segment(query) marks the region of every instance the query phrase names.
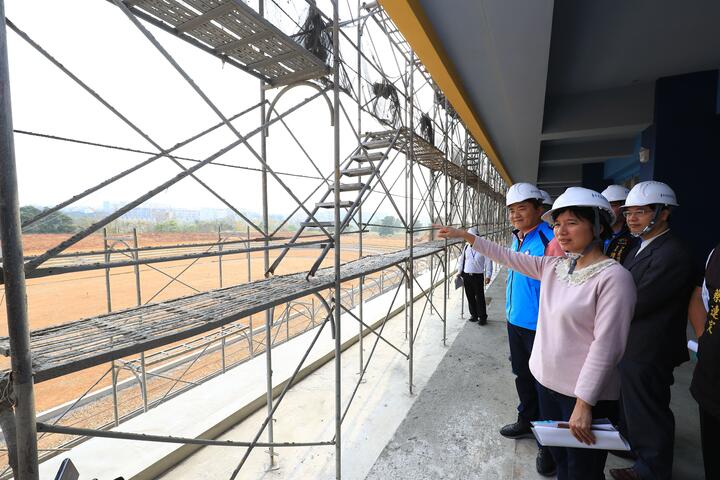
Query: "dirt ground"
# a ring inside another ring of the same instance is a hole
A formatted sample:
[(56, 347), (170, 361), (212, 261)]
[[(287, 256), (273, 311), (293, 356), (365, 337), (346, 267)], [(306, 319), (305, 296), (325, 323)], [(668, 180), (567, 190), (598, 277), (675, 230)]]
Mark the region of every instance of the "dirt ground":
[[(31, 330), (107, 313), (108, 309), (104, 270), (94, 270), (27, 280), (28, 310)], [(154, 303), (220, 287), (218, 256), (196, 260), (187, 260), (145, 265), (140, 268), (141, 299), (143, 303)], [(74, 399), (96, 382), (109, 367), (104, 365), (38, 384), (36, 390), (37, 411), (40, 412)], [(112, 311), (137, 306), (135, 274), (132, 267), (110, 269), (110, 305)], [(185, 233), (167, 233), (163, 234), (141, 234), (139, 240), (139, 246), (171, 245), (217, 241), (217, 234)], [(223, 287), (248, 282), (247, 253), (222, 256)], [(275, 273), (284, 274), (307, 270), (318, 256), (319, 249), (292, 249)], [(374, 233), (364, 234), (363, 241), (365, 255), (404, 248), (404, 237), (400, 235), (381, 237)], [(28, 234), (23, 238), (26, 255), (39, 254), (63, 240), (67, 236), (58, 234)], [(341, 261), (346, 262), (357, 258), (357, 235), (343, 236)], [(250, 279), (255, 280), (263, 278), (263, 254), (255, 251), (250, 258)], [(102, 236), (96, 235), (84, 240), (68, 251), (103, 250)], [(7, 335), (6, 309), (0, 308), (0, 335)], [(98, 384), (98, 388), (111, 384), (108, 375)], [(332, 255), (323, 261), (323, 266), (332, 265)], [(274, 260), (279, 250), (271, 251), (270, 262)], [(4, 292), (1, 292), (0, 303), (4, 303)], [(7, 359), (3, 359), (3, 368), (7, 368)]]

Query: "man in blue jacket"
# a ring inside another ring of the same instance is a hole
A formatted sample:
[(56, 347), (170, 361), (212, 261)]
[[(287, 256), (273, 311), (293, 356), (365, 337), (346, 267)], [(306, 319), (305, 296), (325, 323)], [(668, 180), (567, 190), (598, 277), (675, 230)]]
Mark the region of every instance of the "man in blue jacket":
[[(531, 422), (540, 418), (536, 381), (528, 368), (536, 331), (539, 305), (540, 282), (512, 270), (508, 270), (506, 293), (506, 315), (512, 370), (516, 377), (515, 382), (519, 400), (517, 421), (504, 426), (499, 432), (505, 437), (515, 439), (532, 437)], [(548, 247), (554, 236), (552, 229), (547, 223), (541, 221), (543, 197), (541, 191), (530, 183), (517, 183), (510, 187), (506, 195), (506, 202), (509, 219), (514, 228), (512, 250), (539, 257), (548, 254), (562, 255), (563, 251), (551, 252)], [(555, 474), (555, 464), (548, 449), (540, 447), (536, 461), (536, 467), (539, 474), (549, 476)]]

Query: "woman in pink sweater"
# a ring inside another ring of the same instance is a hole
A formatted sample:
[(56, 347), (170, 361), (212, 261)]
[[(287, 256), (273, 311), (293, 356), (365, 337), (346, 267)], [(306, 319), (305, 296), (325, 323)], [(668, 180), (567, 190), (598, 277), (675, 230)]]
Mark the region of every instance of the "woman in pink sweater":
[[(439, 236), (445, 238), (464, 238), (478, 251), (494, 261), (541, 281), (538, 326), (529, 367), (539, 384), (540, 412), (545, 419), (569, 421), (571, 431), (578, 440), (587, 444), (595, 443), (591, 429), (592, 419), (608, 417), (612, 403), (619, 398), (619, 378), (616, 367), (623, 354), (636, 299), (636, 290), (631, 274), (619, 264), (602, 253), (602, 241), (610, 235), (615, 216), (607, 200), (597, 192), (579, 187), (572, 187), (559, 197), (542, 219), (552, 222), (555, 234), (567, 257), (537, 257), (518, 253), (453, 227), (440, 227)], [(558, 479), (604, 480), (603, 473), (607, 452), (593, 449), (551, 447), (558, 469)]]

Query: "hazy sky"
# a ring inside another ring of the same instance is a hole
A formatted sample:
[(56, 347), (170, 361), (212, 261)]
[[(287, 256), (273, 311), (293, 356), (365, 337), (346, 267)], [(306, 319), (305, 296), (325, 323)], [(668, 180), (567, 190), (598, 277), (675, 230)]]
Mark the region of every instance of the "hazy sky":
[[(76, 0), (69, 2), (26, 0), (6, 0), (6, 16), (165, 149), (216, 123), (220, 120), (116, 6), (104, 0)], [(151, 151), (156, 149), (9, 29), (8, 37), (14, 129), (30, 131)], [(21, 204), (53, 205), (145, 159), (149, 156), (15, 134), (15, 142)], [(259, 101), (259, 80), (155, 28), (148, 28), (228, 118)], [(289, 117), (286, 122), (325, 175), (331, 172), (333, 145), (329, 111), (323, 99), (317, 99)], [(260, 173), (208, 164), (197, 175), (240, 209), (261, 210)], [(100, 206), (104, 201), (127, 202), (177, 174), (181, 169), (165, 158), (76, 203), (80, 206)], [(318, 176), (316, 171), (279, 122), (271, 128), (268, 140), (268, 162), (278, 171)], [(221, 203), (189, 177), (147, 202), (184, 208), (223, 207)], [(175, 152), (186, 157), (203, 159), (236, 139), (226, 127)], [(296, 205), (272, 178), (269, 187), (271, 213), (285, 213)], [(397, 78), (398, 72), (386, 40), (371, 29), (384, 72)], [(241, 145), (217, 161), (258, 168), (261, 164)], [(320, 180), (282, 177), (297, 196), (303, 198), (315, 188)], [(357, 140), (341, 113), (341, 157), (351, 154)], [(278, 103), (279, 112), (316, 92), (309, 88), (296, 88)], [(281, 7), (302, 24), (305, 1), (276, 0)], [(269, 0), (268, 15), (288, 33), (298, 30)], [(260, 124), (259, 109), (233, 123), (244, 134)], [(418, 103), (427, 111), (432, 107), (432, 90), (426, 86)], [(356, 118), (356, 106), (346, 95), (341, 98), (353, 122)], [(365, 115), (363, 131), (386, 129)], [(367, 66), (362, 73), (372, 82), (381, 77)], [(355, 53), (345, 48), (344, 59), (355, 68)], [(400, 173), (399, 164), (385, 178), (388, 184)], [(393, 208), (386, 201), (380, 212), (391, 213)], [(324, 11), (330, 12), (329, 2), (319, 2)], [(393, 193), (403, 194), (401, 179)], [(259, 136), (250, 143), (259, 151)], [(341, 16), (348, 19), (346, 2)], [(346, 31), (355, 39), (354, 27)], [(267, 92), (270, 100), (278, 91)], [(368, 56), (377, 55), (369, 48)]]

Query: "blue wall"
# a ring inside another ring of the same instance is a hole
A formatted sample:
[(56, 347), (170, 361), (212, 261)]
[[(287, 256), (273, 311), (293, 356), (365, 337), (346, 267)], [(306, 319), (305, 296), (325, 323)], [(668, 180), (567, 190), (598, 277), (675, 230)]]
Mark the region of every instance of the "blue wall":
[(642, 146), (650, 149), (650, 161), (640, 167), (640, 180), (656, 180), (664, 182), (671, 186), (677, 194), (680, 206), (671, 217), (672, 230), (690, 245), (698, 259), (704, 259), (712, 248), (720, 242), (720, 211), (717, 207), (720, 197), (720, 117), (718, 113), (718, 70), (663, 78), (656, 81), (654, 124), (641, 135)]

